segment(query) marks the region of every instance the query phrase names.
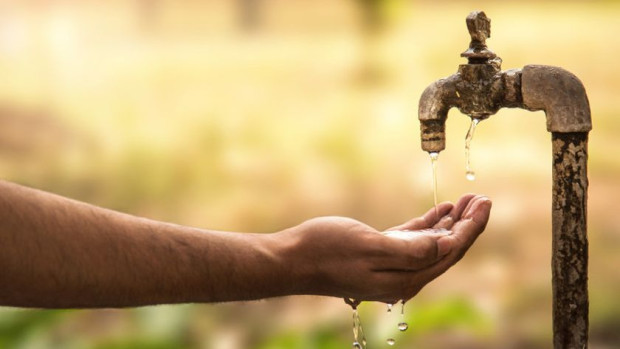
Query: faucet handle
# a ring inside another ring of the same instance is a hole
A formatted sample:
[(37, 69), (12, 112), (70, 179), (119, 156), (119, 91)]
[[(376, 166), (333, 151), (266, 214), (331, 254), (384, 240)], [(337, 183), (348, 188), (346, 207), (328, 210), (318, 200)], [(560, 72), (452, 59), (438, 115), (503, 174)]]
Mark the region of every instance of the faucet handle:
[(471, 39), (469, 48), (465, 52), (461, 53), (461, 57), (467, 57), (469, 64), (481, 64), (490, 63), (489, 61), (497, 57), (495, 53), (487, 48), (486, 39), (490, 37), (490, 25), (491, 21), (483, 11), (473, 11), (467, 16), (466, 21), (467, 26)]
[(485, 42), (487, 38), (490, 38), (490, 20), (483, 11), (472, 11), (466, 19), (466, 23), (472, 40), (472, 44), (476, 43), (483, 46), (487, 46)]

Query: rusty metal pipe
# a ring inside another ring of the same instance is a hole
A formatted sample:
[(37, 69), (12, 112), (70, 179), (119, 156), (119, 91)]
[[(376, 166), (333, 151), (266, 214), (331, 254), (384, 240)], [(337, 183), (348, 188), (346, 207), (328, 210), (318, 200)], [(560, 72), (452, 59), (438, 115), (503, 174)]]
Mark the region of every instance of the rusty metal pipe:
[(445, 79), (439, 80), (427, 87), (420, 98), (419, 111), (422, 149), (428, 152), (441, 152), (445, 147), (445, 123), (449, 109), (455, 107), (472, 118), (485, 119), (504, 107), (520, 107), (531, 111), (542, 110), (546, 113), (547, 130), (552, 133), (553, 167), (552, 208), (552, 275), (554, 348), (587, 348), (588, 332), (588, 296), (587, 277), (588, 253), (587, 228), (587, 157), (588, 134), (592, 127), (589, 103), (583, 84), (571, 73), (561, 68), (537, 65), (529, 65), (520, 70), (500, 71), (501, 60), (486, 45), (485, 41), (490, 35), (490, 21), (482, 11), (474, 11), (467, 18), (467, 26), (472, 38), (469, 49), (460, 55), (468, 58), (468, 64), (460, 65), (457, 73)]
[(564, 69), (558, 67), (539, 65), (528, 65), (523, 68), (521, 89), (524, 108), (532, 111), (541, 110), (545, 111), (548, 131), (565, 133), (574, 132), (588, 132), (592, 129), (589, 103), (584, 86), (576, 76)]
[(553, 168), (552, 207), (552, 277), (554, 348), (583, 348), (587, 347), (588, 331), (588, 315), (589, 311), (588, 288), (587, 192), (588, 187), (587, 168), (587, 151), (588, 133), (592, 128), (589, 102), (583, 85), (580, 80), (571, 73), (561, 68), (548, 66), (531, 65), (524, 67), (522, 75), (522, 92), (524, 109), (533, 110), (542, 110), (546, 113), (547, 130), (552, 133)]
[(587, 202), (588, 179), (587, 174), (587, 148), (588, 132), (563, 133), (555, 132), (552, 135), (553, 160), (552, 211), (552, 283), (553, 305), (553, 336), (554, 348), (587, 348), (589, 323), (588, 276)]

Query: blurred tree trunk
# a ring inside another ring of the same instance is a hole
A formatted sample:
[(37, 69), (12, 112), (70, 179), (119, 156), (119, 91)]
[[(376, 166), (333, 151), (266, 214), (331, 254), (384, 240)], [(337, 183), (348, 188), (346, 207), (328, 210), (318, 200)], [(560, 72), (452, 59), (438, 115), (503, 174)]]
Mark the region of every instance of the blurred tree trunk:
[(356, 0), (356, 2), (359, 6), (361, 10), (362, 14), (362, 24), (364, 35), (369, 36), (375, 36), (380, 32), (384, 25), (386, 20), (385, 16), (383, 16), (382, 5), (386, 3), (386, 1), (376, 0)]
[(237, 0), (239, 13), (239, 24), (242, 30), (246, 32), (254, 32), (259, 29), (261, 24), (260, 19), (260, 0)]
[(364, 51), (363, 64), (361, 70), (361, 82), (364, 84), (375, 84), (380, 83), (387, 77), (385, 72), (386, 68), (382, 62), (382, 46), (386, 30), (395, 22), (398, 12), (404, 9), (405, 1), (401, 0), (356, 0), (355, 3), (360, 11), (361, 21), (361, 28), (365, 46)]

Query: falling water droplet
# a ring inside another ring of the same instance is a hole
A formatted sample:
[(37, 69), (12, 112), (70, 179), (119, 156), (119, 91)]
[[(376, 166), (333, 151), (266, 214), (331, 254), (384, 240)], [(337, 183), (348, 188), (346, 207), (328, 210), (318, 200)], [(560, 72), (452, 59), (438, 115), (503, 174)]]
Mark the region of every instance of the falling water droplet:
[(465, 141), (465, 145), (466, 167), (466, 179), (470, 181), (475, 180), (475, 172), (471, 168), (471, 157), (470, 152), (471, 148), (471, 144), (477, 124), (481, 121), (475, 118), (472, 118), (471, 124), (466, 136)]
[(353, 349), (364, 349), (366, 346), (366, 341), (362, 326), (360, 319), (359, 312), (355, 306), (353, 309), (353, 314), (352, 318), (353, 322)]
[(395, 340), (392, 338), (388, 338), (386, 342), (387, 342), (388, 345), (393, 346), (395, 344)]
[[(398, 324), (398, 329), (402, 332), (407, 330), (408, 328), (408, 324), (404, 321), (400, 320), (402, 321)], [(405, 300), (402, 300), (401, 303), (401, 318), (404, 318)]]
[(362, 302), (352, 298), (344, 298), (345, 303), (351, 306), (352, 310), (352, 324), (353, 338), (352, 349), (366, 349), (366, 340), (360, 319), (359, 313), (357, 307)]
[(393, 304), (389, 303), (387, 305), (387, 312), (391, 312), (392, 310)]

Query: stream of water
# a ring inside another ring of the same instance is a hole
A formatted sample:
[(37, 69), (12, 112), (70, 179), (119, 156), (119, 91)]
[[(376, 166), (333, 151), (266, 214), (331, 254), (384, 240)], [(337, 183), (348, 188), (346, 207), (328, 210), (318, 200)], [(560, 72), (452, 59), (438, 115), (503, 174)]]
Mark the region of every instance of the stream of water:
[(471, 148), (471, 144), (474, 134), (476, 127), (480, 120), (472, 117), (470, 127), (467, 133), (465, 140), (465, 146), (466, 168), (466, 179), (470, 181), (474, 181), (476, 177), (475, 173), (472, 169), (471, 164), (471, 154), (470, 156)]
[(439, 218), (437, 205), (438, 205), (437, 181), (437, 164), (439, 153), (437, 152), (430, 152), (429, 154), (431, 161), (432, 168), (433, 184), (433, 195), (435, 211), (437, 218)]

